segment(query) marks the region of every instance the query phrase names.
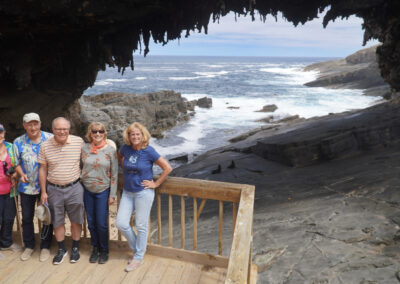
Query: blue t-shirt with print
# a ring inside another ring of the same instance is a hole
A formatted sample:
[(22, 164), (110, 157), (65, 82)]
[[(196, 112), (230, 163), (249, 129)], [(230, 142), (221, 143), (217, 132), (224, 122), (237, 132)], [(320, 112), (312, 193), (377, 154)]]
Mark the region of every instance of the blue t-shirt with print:
[(158, 160), (160, 156), (152, 146), (148, 146), (144, 149), (138, 151), (131, 148), (133, 147), (124, 144), (119, 151), (124, 158), (123, 166), (124, 174), (124, 190), (135, 192), (142, 191), (145, 187), (140, 184), (144, 180), (153, 180), (153, 170), (152, 170), (154, 162)]

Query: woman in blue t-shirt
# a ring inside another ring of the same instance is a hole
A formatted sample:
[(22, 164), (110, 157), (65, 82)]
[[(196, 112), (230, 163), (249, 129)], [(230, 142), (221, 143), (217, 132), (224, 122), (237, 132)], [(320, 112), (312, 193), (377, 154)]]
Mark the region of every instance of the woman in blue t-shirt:
[[(150, 135), (146, 127), (139, 123), (135, 122), (127, 127), (124, 131), (123, 136), (125, 144), (121, 148), (118, 153), (120, 163), (123, 169), (124, 179), (123, 192), (117, 215), (116, 225), (127, 240), (129, 245), (133, 252), (133, 258), (125, 269), (127, 272), (137, 269), (143, 262), (143, 258), (146, 250), (148, 231), (148, 220), (154, 197), (154, 189), (162, 184), (172, 170), (168, 162), (157, 153), (153, 147), (149, 146)], [(153, 173), (152, 168), (154, 163), (162, 169), (160, 176), (155, 182), (153, 179)], [(137, 236), (130, 225), (130, 219), (134, 210), (136, 210), (135, 221), (135, 226), (137, 230)]]

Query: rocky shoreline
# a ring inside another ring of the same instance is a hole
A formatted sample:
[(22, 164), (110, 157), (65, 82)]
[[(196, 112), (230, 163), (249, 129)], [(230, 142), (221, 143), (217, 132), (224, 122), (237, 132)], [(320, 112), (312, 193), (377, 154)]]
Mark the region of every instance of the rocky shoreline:
[(126, 126), (135, 121), (142, 123), (147, 127), (151, 135), (156, 138), (162, 138), (164, 131), (169, 129), (180, 123), (187, 121), (195, 114), (195, 106), (209, 109), (212, 105), (212, 99), (206, 97), (196, 100), (189, 101), (182, 97), (181, 94), (173, 91), (158, 91), (160, 92), (148, 93), (139, 95), (135, 94), (113, 93), (105, 93), (93, 96), (82, 96), (68, 111), (67, 117), (72, 121), (73, 131), (83, 137), (86, 133), (87, 125), (93, 121), (101, 121), (105, 126), (108, 132), (108, 138), (114, 140), (118, 145), (122, 145), (122, 133)]
[[(288, 123), (281, 122), (259, 128), (232, 139), (230, 145), (212, 150), (198, 157), (193, 162), (173, 170), (176, 176), (256, 185), (254, 219), (253, 260), (259, 267), (258, 283), (399, 283), (395, 273), (399, 270), (400, 250), (400, 192), (399, 188), (400, 128), (400, 100), (391, 94), (387, 86), (380, 83), (371, 85), (365, 93), (369, 94), (381, 89), (391, 100), (365, 109), (303, 120), (294, 120)], [(311, 84), (327, 87), (364, 87), (362, 80), (354, 83), (347, 82), (353, 71), (363, 77), (360, 66), (344, 67), (343, 61), (318, 63), (321, 77)], [(334, 71), (333, 66), (341, 63), (343, 69)], [(211, 206), (207, 209), (216, 214), (217, 209)], [(215, 220), (209, 219), (207, 224), (211, 227)], [(359, 52), (358, 57), (367, 56), (365, 52)], [(371, 69), (364, 61), (364, 68)], [(382, 95), (382, 91), (375, 94)]]
[[(371, 107), (365, 110), (350, 112), (313, 119), (302, 122), (276, 126), (262, 129), (231, 145), (210, 151), (198, 157), (192, 163), (173, 170), (175, 176), (252, 184), (256, 186), (254, 221), (254, 260), (259, 266), (259, 283), (397, 283), (395, 273), (399, 268), (400, 246), (400, 195), (398, 177), (399, 171), (398, 162), (400, 155), (400, 103), (393, 101)], [(314, 159), (323, 150), (333, 155), (328, 159)], [(296, 157), (299, 164), (288, 166), (288, 157)], [(211, 225), (214, 220), (207, 220)], [(207, 208), (212, 211), (217, 208)]]

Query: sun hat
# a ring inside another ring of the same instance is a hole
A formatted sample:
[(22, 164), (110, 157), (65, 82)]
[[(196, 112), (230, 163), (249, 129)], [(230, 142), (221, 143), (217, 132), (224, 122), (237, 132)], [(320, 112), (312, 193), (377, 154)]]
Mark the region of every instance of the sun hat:
[(23, 122), (26, 123), (30, 122), (31, 121), (36, 121), (40, 122), (40, 118), (38, 114), (33, 112), (31, 113), (26, 113), (23, 117)]
[(42, 204), (38, 206), (37, 207), (35, 213), (37, 218), (41, 221), (42, 221), (44, 225), (49, 225), (51, 222), (51, 213), (49, 208), (47, 204)]

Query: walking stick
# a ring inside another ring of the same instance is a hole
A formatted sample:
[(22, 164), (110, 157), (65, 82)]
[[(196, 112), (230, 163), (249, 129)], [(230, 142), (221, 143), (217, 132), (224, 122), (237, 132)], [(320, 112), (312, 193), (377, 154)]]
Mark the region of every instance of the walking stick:
[(19, 215), (18, 208), (18, 203), (17, 199), (18, 197), (16, 193), (16, 186), (13, 187), (14, 194), (14, 198), (16, 209), (16, 216), (17, 224), (17, 228), (20, 234), (21, 245), (22, 247), (24, 246), (23, 241), (22, 229), (20, 220)]

